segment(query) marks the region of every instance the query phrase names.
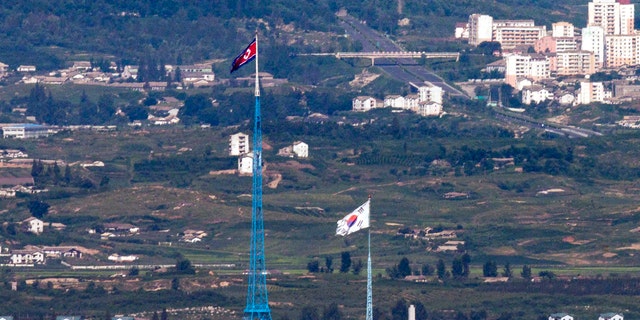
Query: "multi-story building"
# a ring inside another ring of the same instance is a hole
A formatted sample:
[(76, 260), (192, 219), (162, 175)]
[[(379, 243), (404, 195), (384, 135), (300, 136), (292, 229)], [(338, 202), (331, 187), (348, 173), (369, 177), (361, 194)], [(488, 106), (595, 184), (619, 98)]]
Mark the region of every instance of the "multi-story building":
[(580, 75), (589, 75), (595, 73), (595, 58), (593, 53), (588, 51), (572, 51), (568, 52), (560, 52), (556, 54), (554, 66), (551, 71), (555, 71), (555, 74), (559, 76)]
[(535, 54), (523, 55), (513, 54), (505, 57), (506, 65), (505, 78), (505, 82), (515, 88), (519, 78), (526, 78), (535, 81), (550, 78), (550, 63), (548, 57), (540, 54)]
[(361, 112), (365, 112), (378, 107), (378, 103), (377, 99), (374, 98), (369, 96), (359, 96), (352, 100), (352, 110), (355, 111)]
[(229, 145), (229, 154), (232, 156), (238, 156), (250, 152), (250, 148), (249, 137), (248, 135), (240, 132), (235, 134), (231, 135)]
[(604, 29), (600, 26), (592, 25), (582, 29), (582, 37), (581, 50), (593, 52), (594, 54), (596, 70), (604, 67), (605, 55), (605, 50)]
[(638, 63), (639, 51), (639, 39), (640, 35), (620, 35), (616, 36), (605, 36), (605, 66), (608, 68), (614, 68), (634, 65)]
[(611, 92), (606, 92), (604, 86), (602, 82), (580, 82), (580, 93), (578, 96), (578, 104), (589, 104), (593, 102), (604, 102), (606, 99), (611, 97)]
[(429, 101), (441, 104), (443, 103), (443, 94), (444, 92), (442, 88), (438, 86), (422, 86), (418, 88), (419, 101), (424, 102)]
[(594, 0), (588, 4), (588, 26), (595, 25), (603, 27), (605, 35), (628, 35), (633, 33), (634, 23), (634, 5), (628, 0)]
[(492, 41), (493, 17), (487, 15), (477, 14), (473, 14), (469, 16), (468, 26), (469, 24), (469, 44), (475, 46), (479, 45), (480, 43), (488, 41)]
[(558, 22), (552, 24), (552, 37), (556, 38), (573, 37), (575, 36), (575, 29), (574, 25), (568, 22)]
[(576, 51), (578, 45), (575, 37), (556, 37), (546, 36), (541, 38), (535, 42), (534, 47), (535, 51), (539, 53), (550, 53), (561, 52)]
[(534, 20), (495, 20), (493, 24), (493, 33), (492, 37), (494, 41), (500, 42), (503, 49), (512, 49), (520, 45), (526, 45), (533, 46), (535, 42), (546, 35), (546, 26), (535, 26)]

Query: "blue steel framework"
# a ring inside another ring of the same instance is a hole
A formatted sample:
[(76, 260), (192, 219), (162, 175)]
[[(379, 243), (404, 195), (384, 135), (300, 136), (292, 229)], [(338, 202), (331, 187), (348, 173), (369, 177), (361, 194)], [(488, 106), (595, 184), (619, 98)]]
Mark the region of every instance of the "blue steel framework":
[(252, 229), (251, 238), (250, 261), (250, 266), (248, 274), (248, 288), (246, 304), (243, 320), (271, 320), (271, 314), (268, 302), (268, 296), (266, 284), (266, 275), (267, 271), (265, 262), (264, 241), (264, 222), (262, 202), (262, 139), (260, 105), (260, 95), (258, 77), (258, 39), (256, 33), (256, 52), (255, 63), (256, 67), (255, 84), (255, 96), (256, 100), (255, 105), (254, 128), (253, 145), (254, 149), (253, 168)]

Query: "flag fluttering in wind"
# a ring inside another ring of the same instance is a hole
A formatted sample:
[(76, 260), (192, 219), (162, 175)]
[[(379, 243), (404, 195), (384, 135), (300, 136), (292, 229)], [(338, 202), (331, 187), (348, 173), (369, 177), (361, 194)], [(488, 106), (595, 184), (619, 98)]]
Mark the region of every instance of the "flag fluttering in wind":
[(363, 204), (345, 217), (337, 222), (336, 235), (346, 236), (347, 235), (368, 227), (369, 227), (370, 204), (370, 200), (369, 200)]
[(255, 58), (257, 53), (257, 39), (254, 39), (247, 47), (243, 52), (234, 59), (230, 73), (231, 73), (238, 69)]

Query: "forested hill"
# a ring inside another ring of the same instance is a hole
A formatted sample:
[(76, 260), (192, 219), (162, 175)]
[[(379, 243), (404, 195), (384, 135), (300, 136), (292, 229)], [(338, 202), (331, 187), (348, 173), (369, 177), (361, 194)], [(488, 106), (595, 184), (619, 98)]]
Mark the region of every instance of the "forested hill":
[[(465, 21), (470, 13), (487, 13), (499, 19), (535, 19), (538, 24), (549, 24), (555, 21), (571, 21), (582, 27), (586, 18), (586, 0), (567, 0), (563, 1), (545, 0), (395, 0), (322, 0), (310, 1), (288, 0), (217, 0), (195, 1), (159, 0), (61, 0), (57, 1), (39, 0), (5, 0), (0, 2), (0, 61), (13, 66), (19, 64), (34, 64), (43, 69), (60, 67), (65, 54), (82, 52), (109, 55), (127, 62), (151, 56), (166, 63), (188, 63), (233, 55), (249, 40), (254, 30), (258, 29), (272, 40), (285, 33), (315, 31), (341, 33), (336, 27), (335, 12), (341, 8), (347, 9), (350, 14), (367, 21), (369, 25), (393, 36), (418, 35), (429, 37), (446, 37), (452, 34), (455, 22)], [(408, 27), (398, 27), (397, 20), (406, 17), (412, 21)], [(278, 28), (285, 25), (289, 28)]]

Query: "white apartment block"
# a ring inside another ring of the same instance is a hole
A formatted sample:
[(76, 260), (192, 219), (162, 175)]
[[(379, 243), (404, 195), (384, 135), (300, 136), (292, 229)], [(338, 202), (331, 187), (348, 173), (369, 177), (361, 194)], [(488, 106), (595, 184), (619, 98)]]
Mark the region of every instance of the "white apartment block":
[(630, 0), (594, 0), (588, 4), (588, 26), (602, 26), (606, 35), (628, 35), (633, 33), (634, 19), (634, 5), (630, 3)]
[(252, 175), (253, 173), (253, 169), (254, 153), (250, 152), (243, 155), (238, 158), (238, 173), (241, 175)]
[(595, 57), (593, 53), (588, 51), (573, 51), (569, 52), (560, 52), (556, 54), (554, 66), (551, 71), (555, 71), (556, 75), (561, 76), (584, 75), (589, 75), (595, 73)]
[(581, 50), (593, 52), (595, 60), (596, 70), (600, 69), (604, 67), (605, 57), (605, 50), (604, 29), (600, 26), (588, 26), (582, 29), (582, 39)]
[(495, 20), (493, 26), (493, 41), (500, 42), (503, 49), (512, 49), (520, 45), (526, 45), (533, 46), (536, 42), (538, 40), (546, 35), (546, 26), (535, 26), (533, 20)]
[(575, 51), (578, 49), (578, 45), (577, 41), (575, 37), (556, 37), (546, 36), (541, 38), (535, 42), (534, 47), (535, 51), (539, 53), (551, 53), (562, 52)]
[(505, 57), (506, 65), (505, 82), (515, 88), (519, 78), (526, 78), (535, 81), (550, 78), (550, 61), (546, 56), (538, 54), (523, 55), (513, 54)]
[(407, 109), (405, 106), (405, 99), (403, 96), (397, 95), (389, 95), (384, 98), (384, 107), (388, 107), (402, 109)]
[(557, 38), (574, 37), (575, 35), (575, 29), (574, 25), (568, 22), (558, 22), (552, 24), (552, 37)]
[(444, 92), (442, 88), (437, 86), (422, 86), (418, 88), (418, 94), (420, 102), (428, 102), (426, 101), (434, 102), (439, 104), (443, 104), (443, 96)]
[(580, 82), (580, 92), (577, 103), (580, 104), (589, 104), (595, 102), (604, 102), (606, 99), (611, 97), (611, 92), (607, 93), (602, 82)]
[(377, 108), (378, 104), (378, 102), (375, 98), (368, 96), (359, 96), (352, 100), (352, 109), (353, 111), (362, 112), (366, 112), (371, 110)]
[(640, 53), (639, 39), (640, 35), (620, 35), (616, 36), (605, 36), (605, 66), (608, 68), (616, 68), (618, 67), (635, 65), (639, 62), (638, 58)]
[(443, 110), (442, 105), (442, 104), (430, 101), (423, 101), (419, 103), (417, 113), (421, 115), (422, 116), (437, 116), (441, 114)]
[(479, 45), (480, 43), (488, 41), (492, 41), (493, 23), (493, 17), (487, 15), (477, 14), (473, 14), (469, 16), (468, 24), (469, 26), (469, 44), (475, 46)]
[(232, 156), (238, 156), (250, 152), (250, 148), (249, 137), (248, 135), (240, 132), (235, 134), (231, 135), (229, 145), (229, 154)]

